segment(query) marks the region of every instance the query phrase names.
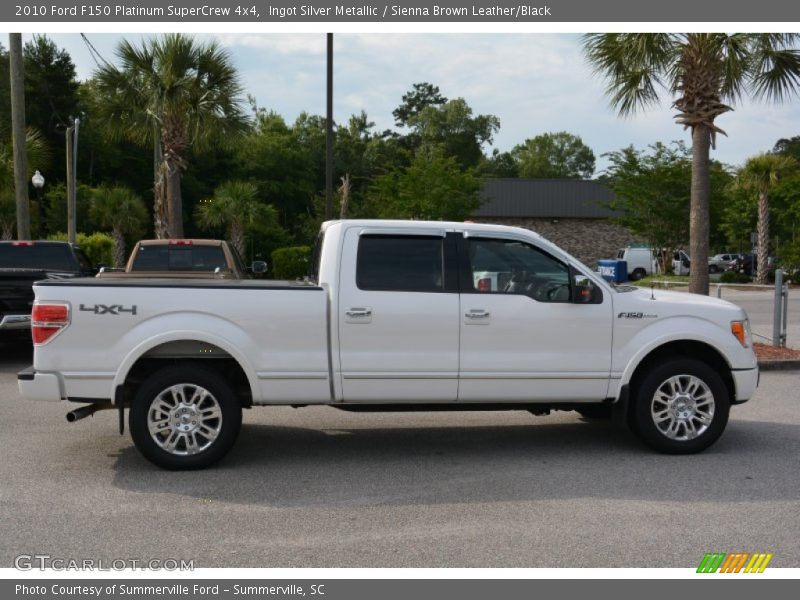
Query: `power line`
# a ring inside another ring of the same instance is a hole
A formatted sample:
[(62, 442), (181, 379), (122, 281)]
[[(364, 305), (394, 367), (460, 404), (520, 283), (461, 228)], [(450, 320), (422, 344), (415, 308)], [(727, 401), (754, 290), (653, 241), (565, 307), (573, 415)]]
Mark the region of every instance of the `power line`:
[(100, 53), (89, 40), (84, 33), (80, 33), (81, 37), (89, 49), (90, 55), (98, 67), (104, 66), (108, 67), (112, 66)]

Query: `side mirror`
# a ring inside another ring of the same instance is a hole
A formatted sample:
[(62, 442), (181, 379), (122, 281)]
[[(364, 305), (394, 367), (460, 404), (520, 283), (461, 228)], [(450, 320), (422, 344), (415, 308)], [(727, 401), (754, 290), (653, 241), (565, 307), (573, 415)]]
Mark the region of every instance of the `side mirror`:
[(259, 261), (253, 261), (251, 266), (251, 270), (253, 274), (262, 274), (266, 273), (268, 266), (266, 262), (258, 260)]
[(598, 303), (602, 297), (600, 290), (590, 278), (582, 274), (573, 274), (573, 303), (578, 304), (589, 304)]

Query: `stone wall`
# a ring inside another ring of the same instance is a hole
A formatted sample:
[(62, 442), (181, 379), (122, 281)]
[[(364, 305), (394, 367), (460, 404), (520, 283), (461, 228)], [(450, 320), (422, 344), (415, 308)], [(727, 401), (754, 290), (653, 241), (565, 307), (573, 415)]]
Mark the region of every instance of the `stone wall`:
[(606, 219), (596, 219), (504, 218), (474, 218), (475, 222), (499, 224), (526, 228), (538, 233), (579, 259), (594, 270), (598, 260), (616, 258), (619, 249), (638, 241), (629, 230)]

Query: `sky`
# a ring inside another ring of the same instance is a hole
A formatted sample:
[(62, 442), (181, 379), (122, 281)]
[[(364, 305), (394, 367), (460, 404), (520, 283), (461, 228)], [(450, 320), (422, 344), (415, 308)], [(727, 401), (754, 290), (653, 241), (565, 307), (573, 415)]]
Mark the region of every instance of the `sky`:
[[(604, 94), (604, 79), (594, 74), (582, 55), (579, 34), (344, 34), (334, 35), (334, 118), (339, 124), (364, 109), (380, 131), (394, 126), (392, 110), (400, 104), (402, 95), (416, 82), (429, 82), (439, 86), (442, 94), (449, 98), (464, 97), (476, 114), (495, 114), (502, 125), (491, 146), (505, 151), (540, 133), (566, 131), (580, 136), (597, 156), (597, 175), (609, 164), (600, 155), (632, 144), (639, 149), (657, 141), (690, 140), (689, 132), (674, 123), (668, 94), (664, 93), (665, 103), (633, 117), (621, 118), (614, 112)], [(216, 38), (229, 52), (240, 73), (245, 93), (254, 96), (259, 106), (275, 110), (291, 123), (301, 111), (325, 115), (325, 34), (225, 33), (214, 36), (198, 34), (202, 38)], [(748, 157), (771, 149), (779, 138), (800, 135), (800, 98), (795, 97), (790, 103), (779, 105), (745, 102), (736, 105), (734, 112), (719, 117), (716, 122), (730, 137), (720, 136), (711, 157), (733, 166), (742, 164)], [(97, 65), (79, 34), (55, 34), (48, 36), (72, 55), (80, 80), (90, 77)], [(121, 35), (91, 33), (86, 36), (105, 59), (112, 62)], [(127, 38), (138, 41), (151, 35), (125, 34)]]

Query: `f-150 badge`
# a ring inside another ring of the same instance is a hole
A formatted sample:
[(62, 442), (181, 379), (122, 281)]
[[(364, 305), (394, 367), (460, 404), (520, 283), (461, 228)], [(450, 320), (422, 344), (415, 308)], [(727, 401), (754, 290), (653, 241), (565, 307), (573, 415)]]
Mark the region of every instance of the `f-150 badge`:
[(137, 306), (133, 305), (127, 308), (122, 305), (111, 305), (97, 304), (88, 306), (80, 303), (79, 309), (80, 311), (91, 312), (97, 315), (107, 314), (114, 315), (119, 315), (123, 313), (128, 313), (135, 316), (137, 312)]

